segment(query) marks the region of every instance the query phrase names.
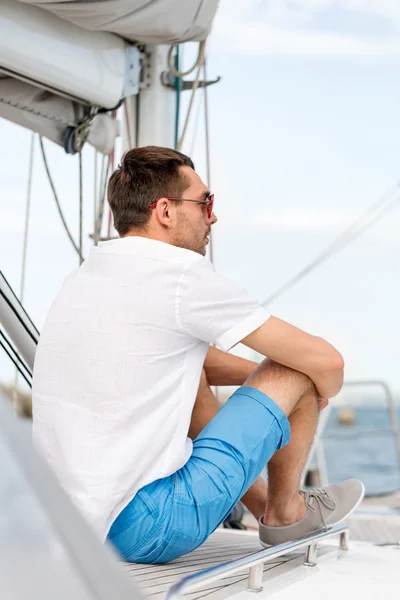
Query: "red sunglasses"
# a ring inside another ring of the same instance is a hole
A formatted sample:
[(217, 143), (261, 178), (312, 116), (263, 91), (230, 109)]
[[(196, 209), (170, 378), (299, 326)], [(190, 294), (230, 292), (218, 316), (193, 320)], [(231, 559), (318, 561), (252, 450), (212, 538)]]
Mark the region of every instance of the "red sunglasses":
[[(214, 198), (214, 194), (210, 194), (203, 200), (194, 199), (174, 198), (170, 198), (172, 197), (166, 198), (166, 199), (170, 201), (178, 201), (178, 200), (182, 201), (193, 202), (202, 204), (206, 205), (208, 218), (212, 218), (211, 217), (213, 210)], [(158, 200), (157, 201), (152, 203), (149, 208), (155, 208), (157, 204)]]

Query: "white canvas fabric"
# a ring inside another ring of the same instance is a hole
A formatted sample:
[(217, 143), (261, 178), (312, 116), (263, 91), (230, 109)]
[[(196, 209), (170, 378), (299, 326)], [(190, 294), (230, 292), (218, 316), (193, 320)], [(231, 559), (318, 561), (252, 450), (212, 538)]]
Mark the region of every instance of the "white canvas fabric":
[(60, 482), (95, 530), (104, 538), (117, 515), (144, 485), (173, 473), (184, 465), (191, 455), (192, 444), (187, 435), (204, 361), (210, 342), (228, 350), (266, 321), (270, 315), (237, 284), (217, 274), (208, 259), (192, 251), (141, 237), (128, 237), (103, 243), (92, 248), (87, 259), (80, 268), (68, 276), (52, 306), (41, 334), (35, 359), (33, 385), (33, 432), (35, 445), (53, 468)]
[[(37, 133), (63, 147), (67, 123), (75, 123), (87, 115), (87, 108), (77, 102), (59, 96), (14, 78), (0, 75), (0, 97), (5, 98), (7, 103), (0, 103), (0, 117), (8, 120)], [(95, 116), (90, 127), (87, 142), (104, 155), (109, 155), (114, 147), (115, 141), (119, 134), (119, 122), (110, 115), (101, 113)], [(29, 110), (22, 110), (16, 106), (29, 107)], [(52, 119), (40, 115), (51, 115)]]
[(162, 44), (205, 40), (211, 28), (212, 21), (218, 8), (219, 0), (192, 0), (184, 2), (180, 0), (117, 0), (67, 0), (17, 0), (22, 3), (33, 5), (49, 11), (61, 18), (71, 22), (85, 29), (95, 31), (105, 31), (114, 33), (126, 39), (142, 43)]

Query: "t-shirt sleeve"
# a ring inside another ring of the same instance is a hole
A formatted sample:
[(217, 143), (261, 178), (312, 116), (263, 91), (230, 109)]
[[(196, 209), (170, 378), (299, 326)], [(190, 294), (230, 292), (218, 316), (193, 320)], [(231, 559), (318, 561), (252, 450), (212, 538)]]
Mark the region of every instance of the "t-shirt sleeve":
[(194, 337), (210, 343), (215, 344), (225, 351), (230, 349), (268, 320), (270, 315), (265, 309), (240, 286), (234, 282), (216, 273), (213, 266), (208, 260), (205, 259), (197, 263), (191, 264), (182, 277), (177, 297), (176, 312), (178, 324), (187, 332)]

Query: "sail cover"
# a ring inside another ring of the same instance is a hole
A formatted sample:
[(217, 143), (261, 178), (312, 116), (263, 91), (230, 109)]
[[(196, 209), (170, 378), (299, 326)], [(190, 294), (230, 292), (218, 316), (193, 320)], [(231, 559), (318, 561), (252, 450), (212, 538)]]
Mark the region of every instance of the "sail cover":
[(131, 41), (141, 43), (162, 44), (204, 40), (208, 34), (220, 0), (96, 0), (92, 1), (84, 0), (14, 0), (36, 6), (51, 12), (60, 18), (71, 22), (86, 30), (111, 32)]
[[(34, 131), (60, 145), (66, 146), (69, 128), (84, 118), (92, 106), (111, 111), (124, 97), (135, 92), (124, 89), (127, 59), (132, 64), (130, 51), (137, 51), (134, 44), (171, 44), (189, 41), (203, 41), (209, 33), (220, 0), (0, 0), (0, 116)], [(93, 118), (87, 142), (104, 154), (110, 154), (117, 134), (117, 124), (110, 115), (102, 113)]]

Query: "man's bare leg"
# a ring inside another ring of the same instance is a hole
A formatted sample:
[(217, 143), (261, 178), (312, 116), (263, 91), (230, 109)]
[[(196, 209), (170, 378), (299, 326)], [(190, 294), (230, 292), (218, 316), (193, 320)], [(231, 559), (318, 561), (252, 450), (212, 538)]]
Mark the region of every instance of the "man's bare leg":
[(265, 359), (244, 384), (258, 389), (266, 394), (278, 404), (289, 418), (291, 429), (291, 439), (289, 444), (275, 453), (268, 463), (268, 496), (263, 521), (265, 525), (275, 526), (291, 524), (301, 519), (306, 513), (304, 499), (299, 492), (300, 481), (316, 430), (318, 415), (318, 395), (314, 385), (307, 376)]
[(264, 523), (271, 526), (288, 525), (299, 520), (305, 516), (306, 510), (303, 497), (299, 496), (300, 482), (316, 431), (318, 419), (318, 411), (316, 393), (312, 391), (307, 395), (302, 396), (289, 418), (291, 429), (291, 439), (288, 445), (277, 451), (268, 463), (269, 494), (264, 519)]
[[(220, 406), (211, 389), (204, 371), (203, 370), (193, 412), (189, 432), (189, 436), (193, 441), (203, 429), (219, 411)], [(267, 485), (263, 479), (259, 477), (244, 495), (241, 499), (243, 503), (254, 516), (257, 520), (264, 515), (267, 498)]]

